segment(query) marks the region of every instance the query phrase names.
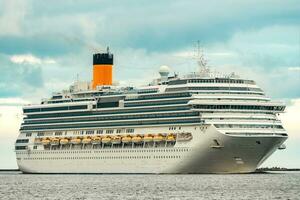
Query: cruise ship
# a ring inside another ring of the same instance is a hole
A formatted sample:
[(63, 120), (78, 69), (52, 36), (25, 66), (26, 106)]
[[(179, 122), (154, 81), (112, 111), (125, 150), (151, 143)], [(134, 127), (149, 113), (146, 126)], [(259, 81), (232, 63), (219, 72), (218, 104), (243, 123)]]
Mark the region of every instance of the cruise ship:
[(273, 153), (277, 150), (285, 149), (285, 140), (289, 137), (278, 116), (286, 110), (283, 102), (273, 101), (265, 95), (264, 91), (252, 80), (241, 78), (235, 74), (223, 75), (212, 73), (201, 55), (197, 61), (199, 66), (195, 72), (181, 76), (171, 72), (170, 68), (166, 66), (160, 67), (158, 77), (151, 82), (139, 87), (125, 87), (113, 83), (113, 55), (108, 51), (93, 55), (93, 78), (91, 82), (77, 81), (67, 89), (53, 94), (50, 98), (42, 99), (40, 104), (34, 105), (27, 105), (23, 107), (24, 116), (19, 135), (15, 143), (16, 160), (20, 170), (24, 173), (149, 173), (157, 174), (174, 173), (184, 174), (189, 173), (249, 173), (254, 171)]

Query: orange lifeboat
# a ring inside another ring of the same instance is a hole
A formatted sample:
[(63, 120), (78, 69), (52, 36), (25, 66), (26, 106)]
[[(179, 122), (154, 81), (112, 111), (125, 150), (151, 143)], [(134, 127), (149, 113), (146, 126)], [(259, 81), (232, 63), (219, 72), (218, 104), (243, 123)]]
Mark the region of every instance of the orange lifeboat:
[(105, 144), (112, 142), (111, 141), (111, 137), (110, 136), (106, 136), (102, 138), (102, 143)]
[(41, 144), (42, 142), (43, 141), (39, 138), (35, 138), (34, 143), (37, 144)]
[(87, 144), (91, 143), (92, 139), (89, 137), (85, 137), (87, 138), (83, 138), (82, 141), (83, 144)]
[(60, 143), (61, 145), (65, 145), (69, 143), (69, 140), (66, 138), (62, 138), (61, 140), (60, 138)]
[(100, 144), (101, 142), (101, 137), (100, 136), (96, 136), (92, 138), (92, 144)]
[(52, 138), (50, 142), (51, 145), (59, 145), (59, 139), (57, 138)]
[(73, 138), (73, 140), (72, 138), (70, 142), (73, 144), (80, 144), (81, 143), (81, 139), (79, 138)]
[(127, 136), (122, 137), (122, 142), (125, 143), (130, 143), (132, 140), (131, 136), (127, 135)]
[(166, 141), (170, 142), (174, 142), (176, 140), (176, 136), (173, 134), (168, 134), (166, 138)]
[(132, 138), (132, 142), (137, 143), (141, 143), (142, 141), (142, 137), (139, 135), (134, 136)]
[(152, 142), (153, 140), (153, 136), (150, 134), (146, 134), (148, 135), (145, 135), (143, 139), (145, 143), (146, 142)]
[(156, 142), (160, 142), (164, 140), (165, 139), (163, 135), (159, 134), (157, 136), (156, 134), (153, 138), (153, 141)]
[(50, 143), (50, 139), (49, 138), (46, 138), (42, 139), (42, 144), (45, 145), (49, 145)]
[(121, 136), (116, 136), (112, 137), (112, 141), (111, 139), (112, 144), (120, 144), (121, 142), (121, 138), (122, 140)]

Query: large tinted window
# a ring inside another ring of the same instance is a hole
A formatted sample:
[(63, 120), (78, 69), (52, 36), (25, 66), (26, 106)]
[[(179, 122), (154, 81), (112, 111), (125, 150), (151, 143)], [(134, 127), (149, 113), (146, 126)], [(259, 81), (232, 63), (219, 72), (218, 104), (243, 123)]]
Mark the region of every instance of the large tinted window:
[(284, 109), (284, 107), (282, 106), (268, 106), (250, 105), (194, 105), (193, 107), (197, 109), (233, 109), (250, 110), (268, 110), (273, 111), (271, 110), (283, 111)]
[(135, 113), (154, 112), (174, 111), (183, 110), (188, 110), (191, 108), (187, 105), (185, 106), (172, 106), (157, 108), (153, 109), (153, 108), (144, 108), (124, 109), (118, 109), (107, 111), (88, 111), (76, 112), (60, 113), (38, 114), (28, 115), (27, 118), (30, 119), (54, 117), (62, 117), (81, 116), (91, 116), (95, 115), (112, 114), (110, 115), (117, 114)]
[(211, 86), (209, 87), (192, 87), (176, 88), (167, 88), (166, 91), (171, 91), (188, 90), (222, 90), (239, 91), (256, 91), (261, 92), (263, 91), (259, 88), (240, 87), (217, 87)]
[(121, 126), (130, 126), (151, 125), (168, 124), (172, 124), (191, 123), (199, 123), (201, 122), (200, 118), (194, 117), (196, 118), (182, 118), (170, 120), (166, 119), (167, 120), (148, 120), (150, 121), (142, 120), (137, 120), (129, 122), (113, 122), (99, 123), (79, 124), (73, 124), (59, 125), (55, 125), (33, 126), (26, 126), (21, 127), (21, 130), (30, 130), (49, 129), (53, 129), (80, 128), (100, 127), (104, 127)]
[(27, 146), (15, 146), (15, 150), (26, 150), (27, 148)]
[(123, 115), (113, 116), (115, 115), (109, 116), (103, 116), (95, 117), (81, 118), (57, 119), (49, 119), (39, 120), (29, 121), (25, 121), (24, 124), (44, 124), (57, 123), (76, 122), (96, 121), (102, 121), (119, 120), (136, 119), (140, 119), (159, 118), (165, 118), (184, 117), (195, 116), (199, 116), (199, 112), (192, 112), (188, 111), (190, 112), (167, 112), (151, 114), (146, 114), (146, 113), (135, 115)]
[(72, 110), (87, 109), (87, 105), (77, 105), (75, 106), (68, 106), (52, 107), (45, 107), (39, 108), (23, 109), (24, 114), (25, 113), (37, 112), (54, 111), (59, 111), (68, 110)]
[(16, 143), (28, 143), (29, 141), (29, 139), (18, 139), (17, 138)]

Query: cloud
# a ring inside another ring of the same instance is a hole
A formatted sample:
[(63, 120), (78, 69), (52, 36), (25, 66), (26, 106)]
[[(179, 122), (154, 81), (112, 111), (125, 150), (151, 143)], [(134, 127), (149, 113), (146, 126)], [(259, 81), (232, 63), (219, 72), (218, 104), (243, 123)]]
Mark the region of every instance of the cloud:
[(21, 106), (0, 105), (0, 137), (1, 139), (6, 138), (16, 138), (16, 137), (18, 134), (18, 130), (20, 126), (23, 117), (22, 114), (22, 110)]
[(24, 35), (16, 36), (11, 35), (0, 37), (0, 52), (7, 55), (31, 54), (42, 57), (55, 56), (61, 56), (70, 53), (70, 52), (75, 53), (80, 51), (82, 47), (79, 45), (70, 44), (64, 39), (60, 33), (36, 33), (32, 35), (28, 35), (24, 33)]
[(284, 126), (287, 130), (289, 134), (292, 138), (294, 138), (296, 137), (300, 139), (300, 102), (300, 98), (298, 99), (291, 99), (286, 109), (284, 114), (282, 114), (281, 119), (283, 122)]
[[(6, 169), (17, 168), (15, 155), (14, 148), (14, 144), (16, 139), (18, 135), (20, 125), (22, 121), (22, 110), (20, 106), (4, 105), (0, 105), (0, 158), (0, 169)], [(1, 98), (1, 102), (5, 101), (9, 101), (9, 99), (5, 100)], [(21, 100), (13, 100), (16, 101), (23, 101)]]
[[(297, 87), (299, 79), (291, 66), (299, 66), (299, 36), (300, 4), (294, 0), (287, 2), (267, 0), (265, 6), (259, 6), (259, 1), (197, 1), (182, 2), (177, 0), (173, 1), (166, 1), (155, 4), (144, 1), (117, 1), (113, 3), (101, 2), (94, 0), (75, 3), (71, 0), (67, 0), (60, 3), (56, 0), (48, 2), (27, 0), (14, 6), (8, 1), (3, 1), (0, 6), (3, 10), (1, 16), (13, 16), (17, 9), (21, 13), (12, 24), (17, 24), (18, 30), (21, 34), (8, 34), (0, 35), (0, 52), (4, 55), (9, 56), (9, 60), (13, 64), (0, 62), (3, 73), (10, 78), (0, 78), (1, 96), (13, 96), (33, 94), (49, 95), (52, 91), (67, 88), (77, 74), (84, 80), (91, 80), (91, 53), (105, 49), (106, 45), (110, 45), (115, 58), (114, 78), (134, 84), (151, 81), (152, 76), (157, 76), (157, 70), (160, 65), (170, 65), (173, 70), (182, 74), (197, 70), (197, 66), (192, 58), (194, 48), (192, 46), (195, 41), (200, 40), (204, 47), (210, 64), (220, 71), (233, 70), (244, 77), (254, 79), (273, 97), (280, 98), (294, 98), (300, 96)], [(289, 90), (285, 89), (279, 80), (286, 80)], [(24, 84), (30, 87), (19, 87)], [(15, 81), (10, 77), (16, 76)]]
[(34, 65), (26, 63), (15, 63), (11, 62), (10, 57), (0, 54), (0, 67), (1, 71), (0, 82), (0, 98), (7, 97), (19, 97), (25, 94), (32, 95), (32, 92), (44, 86), (44, 84), (41, 65)]
[[(300, 10), (295, 1), (285, 5), (278, 2), (273, 3), (266, 7), (257, 6), (258, 2), (254, 1), (250, 2), (231, 1), (232, 4), (229, 5), (228, 1), (212, 1), (208, 2), (196, 1), (185, 2), (175, 1), (164, 3), (151, 6), (145, 10), (141, 9), (136, 6), (132, 6), (130, 15), (125, 14), (128, 10), (121, 11), (118, 7), (113, 11), (106, 11), (109, 21), (109, 28), (108, 33), (117, 34), (113, 32), (118, 25), (122, 31), (118, 32), (116, 42), (123, 44), (132, 48), (145, 48), (150, 51), (166, 51), (183, 48), (195, 41), (200, 40), (205, 44), (213, 44), (217, 42), (223, 42), (229, 40), (235, 32), (249, 31), (276, 24), (284, 24), (290, 20), (295, 19), (295, 14)], [(124, 20), (115, 20), (121, 15)], [(200, 11), (199, 13), (199, 8), (205, 8)], [(184, 10), (189, 12), (181, 12)], [(295, 7), (290, 6), (295, 5)]]
[(54, 59), (47, 59), (49, 58), (43, 59), (39, 58), (34, 56), (30, 54), (27, 54), (23, 55), (14, 55), (10, 57), (11, 62), (19, 64), (54, 64), (56, 63)]
[(17, 97), (19, 98), (0, 98), (0, 106), (22, 106), (30, 103), (30, 102), (24, 99)]
[(291, 71), (296, 71), (300, 72), (300, 67), (288, 67), (288, 70)]
[(280, 118), (281, 118), (284, 128), (287, 130), (289, 137), (285, 143), (287, 147), (285, 150), (277, 151), (262, 165), (265, 166), (270, 166), (268, 167), (277, 166), (295, 168), (299, 168), (300, 164), (300, 160), (299, 155), (300, 151), (299, 147), (300, 131), (300, 98), (296, 99), (292, 99), (287, 106), (287, 107), (284, 114), (281, 114)]
[[(186, 47), (195, 41), (200, 40), (205, 44), (212, 44), (229, 41), (236, 32), (250, 31), (260, 29), (267, 26), (280, 25), (298, 25), (300, 20), (299, 13), (300, 7), (297, 1), (293, 0), (288, 3), (280, 1), (273, 1), (269, 0), (265, 2), (267, 6), (259, 6), (261, 1), (219, 1), (215, 0), (209, 1), (195, 1), (183, 2), (178, 0), (172, 1), (166, 1), (154, 4), (148, 1), (116, 1), (112, 3), (95, 1), (75, 2), (69, 0), (62, 2), (54, 1), (46, 2), (28, 1), (25, 3), (29, 13), (24, 16), (22, 28), (22, 34), (18, 36), (9, 35), (4, 38), (0, 39), (0, 48), (4, 53), (15, 54), (25, 54), (29, 52), (39, 56), (42, 54), (53, 55), (58, 55), (64, 53), (73, 53), (83, 48), (85, 48), (83, 44), (77, 45), (72, 45), (64, 41), (63, 37), (78, 37), (86, 43), (97, 43), (104, 47), (110, 45), (115, 48), (134, 48), (139, 49), (144, 48), (148, 51), (157, 52), (162, 52), (180, 50)], [(9, 13), (15, 14), (15, 9)]]
[(0, 36), (7, 35), (20, 35), (23, 33), (22, 29), (25, 18), (27, 11), (27, 2), (23, 0), (4, 0), (0, 5), (0, 10), (2, 14), (0, 14)]

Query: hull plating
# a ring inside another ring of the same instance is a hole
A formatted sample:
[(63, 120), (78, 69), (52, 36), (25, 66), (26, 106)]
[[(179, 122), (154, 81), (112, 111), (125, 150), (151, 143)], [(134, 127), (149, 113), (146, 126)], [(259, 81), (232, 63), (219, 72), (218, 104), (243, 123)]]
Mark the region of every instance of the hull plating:
[(266, 137), (262, 136), (253, 137), (249, 136), (230, 136), (219, 132), (214, 126), (209, 126), (206, 131), (194, 130), (192, 141), (184, 142), (171, 148), (151, 148), (129, 149), (69, 150), (55, 150), (46, 152), (44, 151), (24, 151), (20, 154), (17, 154), (17, 158), (19, 169), (25, 173), (247, 173), (252, 172), (280, 146), (285, 141), (287, 137), (277, 136), (270, 136)]

